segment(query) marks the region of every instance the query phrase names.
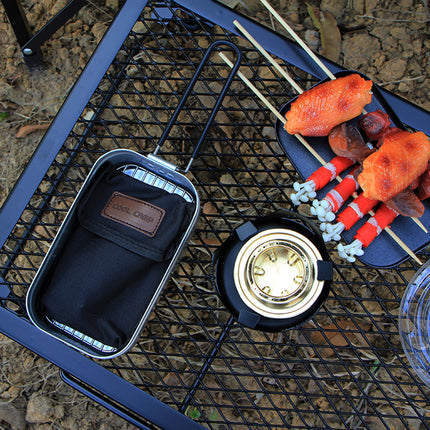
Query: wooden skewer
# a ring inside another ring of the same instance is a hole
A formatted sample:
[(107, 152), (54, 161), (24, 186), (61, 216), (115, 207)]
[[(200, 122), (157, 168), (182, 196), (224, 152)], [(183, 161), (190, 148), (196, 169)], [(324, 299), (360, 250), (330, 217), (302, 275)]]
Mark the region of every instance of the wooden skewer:
[(389, 227), (385, 227), (384, 231), (388, 233), (398, 245), (414, 259), (419, 265), (423, 264), (413, 252)]
[(232, 21), (236, 27), (242, 32), (255, 48), (256, 47), (259, 51), (276, 69), (288, 82), (299, 94), (303, 92), (303, 90), (289, 74), (281, 67), (279, 63), (275, 61), (272, 57), (257, 41), (237, 20)]
[[(238, 70), (237, 74), (239, 77), (276, 117), (284, 124), (286, 123), (286, 118), (281, 115), (278, 111), (256, 87), (252, 83), (245, 75)], [(422, 263), (409, 247), (387, 226), (384, 230), (393, 238), (393, 240), (419, 264), (422, 265)], [(305, 147), (323, 166), (326, 162), (304, 138), (299, 134), (294, 135)], [(218, 54), (229, 67), (233, 67), (233, 64), (228, 57), (227, 57), (221, 52)], [(343, 179), (337, 176), (336, 180), (340, 181)], [(368, 212), (373, 216), (375, 213)]]
[(419, 219), (415, 217), (411, 217), (414, 222), (426, 233), (428, 233), (428, 230), (427, 229)]
[[(286, 118), (282, 115), (279, 112), (267, 99), (252, 83), (248, 78), (239, 71), (236, 73), (239, 77), (251, 90), (266, 106), (285, 126), (286, 122)], [(322, 164), (326, 164), (325, 160), (321, 157), (318, 153), (300, 134), (294, 135), (318, 161)], [(233, 64), (228, 57), (227, 57), (220, 51), (219, 56), (230, 66), (228, 67), (233, 67)]]
[[(305, 51), (311, 58), (326, 74), (331, 80), (335, 80), (336, 78), (334, 75), (322, 62), (306, 44), (297, 34), (291, 27), (279, 14), (270, 4), (267, 0), (259, 0), (272, 14), (277, 20), (288, 32), (294, 39)], [(428, 233), (427, 229), (419, 219), (415, 217), (411, 217), (414, 222), (426, 233)], [(283, 69), (283, 76), (287, 74)], [(367, 110), (363, 110), (363, 114), (365, 114)], [(248, 36), (244, 33), (247, 38)], [(252, 43), (251, 39), (249, 39), (251, 42)]]
[[(284, 69), (277, 62), (256, 40), (237, 20), (233, 21), (235, 25), (260, 52), (282, 75), (293, 87), (301, 95), (304, 91)], [(287, 121), (285, 117), (280, 114), (267, 100), (263, 95), (264, 100), (262, 100), (256, 87), (245, 77), (244, 78), (248, 81), (246, 83), (263, 102), (276, 116), (283, 124), (285, 126)], [(305, 147), (323, 166), (326, 162), (303, 137), (299, 134), (295, 134), (295, 136)], [(343, 179), (337, 175), (337, 179), (339, 182)], [(223, 58), (225, 62), (229, 58)], [(230, 68), (232, 63), (230, 61)]]
[(279, 14), (269, 3), (267, 0), (259, 0), (270, 12), (276, 19), (285, 29), (293, 38), (306, 52), (320, 68), (324, 71), (326, 75), (332, 79), (335, 79), (335, 77), (332, 73), (312, 51), (283, 18)]

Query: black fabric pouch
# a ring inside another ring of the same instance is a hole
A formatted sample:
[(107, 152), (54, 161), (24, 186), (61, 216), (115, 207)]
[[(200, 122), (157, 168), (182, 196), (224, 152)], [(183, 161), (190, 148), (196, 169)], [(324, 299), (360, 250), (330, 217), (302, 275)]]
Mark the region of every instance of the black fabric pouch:
[(41, 312), (50, 319), (79, 331), (102, 343), (120, 349), (128, 343), (151, 301), (190, 222), (195, 205), (187, 202), (180, 196), (141, 182), (111, 167), (101, 174), (85, 192), (77, 207), (77, 216), (73, 217), (67, 236), (40, 296), (38, 306)]

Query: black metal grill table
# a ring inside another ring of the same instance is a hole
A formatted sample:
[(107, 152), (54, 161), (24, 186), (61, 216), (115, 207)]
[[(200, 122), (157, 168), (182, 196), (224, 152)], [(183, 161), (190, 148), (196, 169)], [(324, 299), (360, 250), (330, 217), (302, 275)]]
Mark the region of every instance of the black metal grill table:
[[(398, 331), (398, 311), (402, 294), (418, 267), (411, 258), (390, 269), (372, 268), (361, 263), (347, 264), (338, 258), (334, 245), (328, 247), (335, 264), (332, 292), (312, 320), (295, 329), (274, 333), (249, 330), (235, 321), (217, 297), (211, 282), (211, 255), (239, 224), (282, 208), (293, 209), (288, 196), (298, 175), (276, 142), (271, 114), (256, 96), (236, 77), (189, 175), (201, 197), (203, 213), (182, 257), (135, 346), (128, 353), (110, 360), (92, 360), (33, 327), (26, 313), (25, 294), (66, 213), (94, 162), (109, 149), (128, 148), (144, 154), (152, 152), (183, 92), (210, 43), (223, 39), (239, 45), (243, 55), (241, 70), (278, 110), (296, 95), (256, 50), (238, 36), (232, 22), (239, 15), (213, 1), (146, 2), (127, 0), (65, 102), (5, 204), (0, 215), (1, 244), (0, 331), (60, 367), (63, 380), (141, 428), (187, 429), (191, 428), (230, 429), (285, 428), (417, 429), (430, 427), (429, 390), (415, 374), (402, 351)], [(164, 158), (185, 166), (190, 149), (198, 138), (227, 70), (222, 60), (213, 55), (162, 152)], [(261, 44), (277, 56), (304, 89), (324, 78), (321, 71), (291, 42), (244, 17), (238, 17)], [(383, 92), (405, 125), (430, 133), (429, 113), (391, 94)], [(427, 248), (417, 255), (423, 262), (428, 259)], [(341, 67), (327, 63), (334, 73)]]

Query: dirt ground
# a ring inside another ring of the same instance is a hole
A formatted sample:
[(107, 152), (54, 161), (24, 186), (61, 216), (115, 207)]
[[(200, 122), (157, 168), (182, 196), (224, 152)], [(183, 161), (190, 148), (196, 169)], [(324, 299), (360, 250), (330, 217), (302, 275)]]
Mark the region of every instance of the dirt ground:
[[(52, 120), (119, 7), (117, 0), (99, 0), (90, 3), (42, 46), (43, 68), (31, 73), (27, 70), (14, 35), (2, 7), (0, 7), (0, 38), (2, 42), (0, 80), (0, 204), (4, 201), (41, 138), (46, 127)], [(426, 0), (411, 0), (314, 0), (312, 4), (329, 13), (336, 19), (341, 35), (340, 55), (338, 61), (347, 68), (362, 71), (382, 86), (430, 111), (430, 16)], [(56, 368), (3, 336), (0, 336), (1, 367), (0, 372), (0, 428), (33, 429), (104, 429), (133, 427), (62, 383)], [(303, 2), (292, 0), (272, 0), (277, 10), (291, 22), (299, 33), (318, 49), (318, 35)], [(23, 0), (23, 7), (33, 30), (37, 30), (66, 4), (66, 0), (42, 0), (35, 2)], [(279, 25), (273, 22), (257, 1), (230, 1), (229, 3), (280, 31)], [(38, 127), (22, 128), (29, 125)]]

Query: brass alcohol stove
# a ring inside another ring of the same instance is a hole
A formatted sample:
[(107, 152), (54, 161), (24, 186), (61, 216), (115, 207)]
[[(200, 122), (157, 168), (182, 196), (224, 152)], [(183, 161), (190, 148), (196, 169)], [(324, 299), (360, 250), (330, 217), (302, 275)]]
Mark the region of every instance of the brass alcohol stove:
[(269, 331), (275, 331), (295, 326), (313, 315), (327, 296), (332, 278), (332, 265), (323, 241), (316, 227), (307, 219), (297, 214), (287, 211), (279, 211), (271, 215), (248, 222), (237, 228), (214, 255), (213, 274), (214, 285), (224, 304), (239, 321), (246, 326)]
[(317, 248), (305, 237), (292, 230), (278, 229), (269, 229), (258, 234), (249, 239), (241, 249), (236, 259), (234, 270), (234, 280), (240, 296), (246, 305), (259, 314), (271, 318), (283, 318), (296, 316), (308, 309), (321, 292), (324, 282), (316, 279), (316, 269), (317, 261), (323, 259)]

